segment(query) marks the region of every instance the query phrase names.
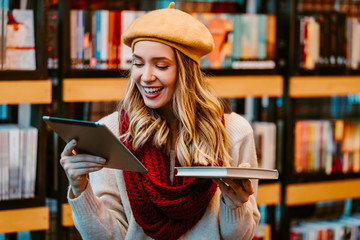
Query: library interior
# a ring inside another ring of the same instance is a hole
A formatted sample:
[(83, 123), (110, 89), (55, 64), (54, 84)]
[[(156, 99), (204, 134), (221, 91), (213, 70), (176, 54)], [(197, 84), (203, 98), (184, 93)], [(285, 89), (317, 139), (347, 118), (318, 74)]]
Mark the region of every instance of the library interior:
[(59, 160), (66, 143), (42, 118), (46, 116), (96, 122), (117, 110), (125, 96), (133, 61), (132, 49), (121, 41), (122, 35), (132, 22), (153, 10), (168, 8), (171, 2), (175, 3), (174, 8), (189, 14), (206, 26), (213, 38), (215, 46), (212, 52), (200, 59), (200, 67), (206, 79), (224, 105), (224, 112), (235, 112), (248, 121), (252, 127), (258, 167), (278, 170), (277, 179), (259, 179), (255, 200), (261, 216), (251, 239), (256, 240), (324, 240), (351, 240), (360, 238), (360, 0), (131, 0), (0, 0), (0, 240), (52, 240), (83, 239), (75, 225), (68, 197), (69, 181)]

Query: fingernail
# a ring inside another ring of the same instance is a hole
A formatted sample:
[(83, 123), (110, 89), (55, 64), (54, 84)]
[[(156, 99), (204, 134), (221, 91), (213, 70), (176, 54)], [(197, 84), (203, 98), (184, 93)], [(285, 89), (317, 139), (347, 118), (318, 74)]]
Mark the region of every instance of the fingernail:
[(98, 157), (97, 160), (98, 162), (103, 164), (107, 162), (106, 161), (104, 158)]

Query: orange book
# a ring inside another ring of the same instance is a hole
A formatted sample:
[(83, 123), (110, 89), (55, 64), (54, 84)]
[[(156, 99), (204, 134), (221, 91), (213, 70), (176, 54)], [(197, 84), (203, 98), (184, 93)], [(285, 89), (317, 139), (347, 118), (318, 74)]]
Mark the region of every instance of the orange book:
[(113, 11), (109, 11), (109, 22), (108, 41), (108, 67), (109, 69), (113, 69), (114, 67), (114, 59), (116, 58), (114, 50), (114, 31), (115, 25), (114, 27), (115, 16), (115, 12)]
[(274, 59), (275, 57), (275, 51), (276, 33), (276, 17), (273, 15), (267, 15), (266, 30), (266, 55), (267, 59)]
[(297, 121), (295, 124), (295, 129), (294, 150), (294, 170), (297, 172), (302, 172), (303, 170), (302, 166), (301, 165), (301, 158), (302, 153), (301, 149), (302, 141), (302, 123), (301, 121)]

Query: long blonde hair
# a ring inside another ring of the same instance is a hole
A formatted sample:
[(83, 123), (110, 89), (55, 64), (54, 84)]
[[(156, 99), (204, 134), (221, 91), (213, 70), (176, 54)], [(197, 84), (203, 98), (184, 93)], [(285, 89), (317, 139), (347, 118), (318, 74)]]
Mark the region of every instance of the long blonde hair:
[[(231, 158), (227, 151), (227, 139), (224, 125), (222, 121), (224, 112), (220, 102), (205, 79), (203, 74), (200, 69), (199, 65), (174, 48), (178, 75), (174, 95), (172, 99), (172, 110), (179, 123), (179, 129), (178, 138), (175, 146), (177, 158), (182, 166), (205, 165), (217, 166), (221, 159), (223, 166), (228, 166)], [(134, 81), (130, 79), (124, 100), (120, 104), (119, 111), (124, 110), (127, 114), (129, 118), (129, 130), (122, 137), (127, 140), (132, 140), (132, 146), (134, 150), (139, 149), (148, 140), (150, 136), (153, 136), (153, 143), (156, 148), (163, 148), (167, 154), (170, 152), (171, 137), (169, 125), (163, 117), (154, 109), (149, 108), (145, 105), (142, 97)]]

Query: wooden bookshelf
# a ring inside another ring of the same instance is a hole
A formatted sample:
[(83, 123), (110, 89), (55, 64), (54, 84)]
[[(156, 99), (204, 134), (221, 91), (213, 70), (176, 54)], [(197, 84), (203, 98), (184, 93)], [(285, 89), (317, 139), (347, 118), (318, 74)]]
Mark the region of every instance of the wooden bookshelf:
[[(222, 76), (210, 77), (208, 78), (210, 83), (221, 98), (243, 98), (247, 96), (259, 97), (263, 96), (276, 97), (281, 96), (283, 92), (283, 77), (276, 75), (271, 75), (267, 76)], [(68, 78), (63, 80), (63, 102), (70, 102), (113, 101), (120, 100), (124, 98), (126, 86), (128, 81), (126, 78)]]
[(74, 223), (72, 217), (72, 211), (70, 205), (67, 203), (63, 203), (62, 206), (62, 226), (66, 227), (70, 227), (74, 226)]
[(226, 98), (243, 98), (248, 96), (257, 97), (267, 96), (270, 97), (277, 97), (282, 96), (283, 92), (283, 80), (282, 76), (278, 75), (262, 75), (257, 76), (221, 76), (209, 77), (209, 83), (213, 86), (219, 97)]
[(289, 96), (295, 98), (316, 97), (344, 96), (351, 94), (355, 94), (360, 93), (360, 76), (299, 76), (295, 77), (291, 77), (289, 85)]
[(46, 207), (32, 207), (34, 208), (29, 208), (8, 210), (4, 210), (0, 211), (0, 233), (10, 233), (24, 231), (36, 231), (45, 230), (49, 229), (49, 209)]
[(292, 206), (308, 204), (312, 204), (320, 201), (337, 200), (343, 200), (349, 198), (360, 198), (360, 191), (357, 190), (360, 189), (360, 179), (352, 179), (348, 180), (343, 180), (322, 182), (318, 182), (297, 184), (289, 184), (286, 188), (286, 206)]
[(120, 100), (124, 98), (126, 86), (128, 81), (126, 78), (77, 78), (73, 78), (69, 79), (63, 79), (63, 89), (62, 96), (64, 102), (88, 102), (95, 101), (93, 102), (102, 101), (116, 101)]
[(280, 183), (272, 183), (270, 184), (260, 184), (258, 187), (258, 191), (256, 199), (258, 205), (264, 204), (269, 205), (275, 205), (280, 203), (281, 199), (281, 187)]
[(0, 104), (19, 104), (23, 103), (38, 104), (47, 104), (51, 103), (52, 99), (52, 85), (50, 80), (19, 80), (21, 81), (13, 80), (0, 80)]

